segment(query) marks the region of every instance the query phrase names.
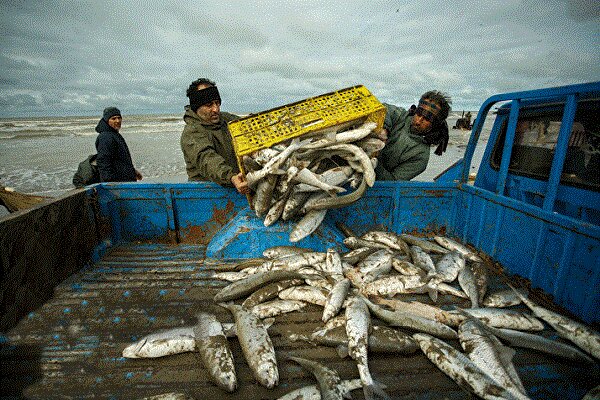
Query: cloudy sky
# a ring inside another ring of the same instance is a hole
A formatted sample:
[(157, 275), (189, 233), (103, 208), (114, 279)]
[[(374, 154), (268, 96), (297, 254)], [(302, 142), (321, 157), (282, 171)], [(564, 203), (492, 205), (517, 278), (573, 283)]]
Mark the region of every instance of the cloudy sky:
[(405, 106), (413, 104), (424, 91), (436, 88), (452, 95), (455, 110), (477, 109), (488, 96), (497, 93), (600, 80), (600, 0), (466, 0), (422, 1), (378, 0), (324, 1), (299, 0), (213, 1), (55, 1), (3, 0), (0, 4), (0, 116), (95, 115), (106, 105), (117, 105), (125, 113), (180, 113), (187, 102), (184, 91), (192, 80), (204, 76), (216, 81), (223, 100), (222, 110), (241, 113), (256, 112), (358, 84), (364, 84), (379, 100)]

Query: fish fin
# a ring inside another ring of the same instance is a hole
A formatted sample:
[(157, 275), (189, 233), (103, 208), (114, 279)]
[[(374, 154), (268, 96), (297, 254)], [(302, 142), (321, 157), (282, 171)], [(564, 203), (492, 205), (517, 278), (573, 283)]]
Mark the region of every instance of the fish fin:
[(373, 385), (367, 385), (363, 386), (363, 391), (365, 399), (369, 400), (373, 400), (377, 398), (385, 399), (388, 400), (392, 398), (383, 390), (386, 386), (379, 382), (373, 381)]
[(426, 286), (428, 295), (434, 303), (437, 303), (438, 296), (438, 292), (437, 285), (428, 283)]
[(340, 358), (345, 358), (349, 356), (348, 347), (343, 345), (340, 345), (336, 347), (336, 351), (337, 353)]

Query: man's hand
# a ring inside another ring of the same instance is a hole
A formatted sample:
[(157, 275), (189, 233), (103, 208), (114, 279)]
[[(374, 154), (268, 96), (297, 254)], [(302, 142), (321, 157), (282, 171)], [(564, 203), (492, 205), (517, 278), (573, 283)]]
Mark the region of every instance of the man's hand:
[(144, 178), (143, 177), (141, 173), (139, 170), (135, 169), (136, 180), (139, 181), (140, 181)]
[(378, 132), (374, 135), (379, 139), (383, 141), (387, 144), (388, 138), (388, 133), (387, 129), (383, 128)]
[(244, 178), (241, 172), (231, 177), (231, 181), (232, 183), (239, 193), (244, 194), (249, 194), (250, 192), (247, 182)]

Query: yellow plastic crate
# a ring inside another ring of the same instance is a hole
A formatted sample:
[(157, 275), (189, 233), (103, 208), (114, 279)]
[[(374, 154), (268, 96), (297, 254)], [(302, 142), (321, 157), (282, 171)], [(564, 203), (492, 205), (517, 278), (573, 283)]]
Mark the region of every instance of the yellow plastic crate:
[(302, 135), (308, 136), (313, 133), (341, 124), (353, 125), (371, 121), (377, 123), (377, 129), (382, 128), (385, 116), (385, 108), (369, 91), (366, 87), (359, 85), (314, 97), (241, 118), (228, 124), (229, 130), (233, 140), (233, 144), (240, 168), (243, 172), (242, 157), (253, 152)]

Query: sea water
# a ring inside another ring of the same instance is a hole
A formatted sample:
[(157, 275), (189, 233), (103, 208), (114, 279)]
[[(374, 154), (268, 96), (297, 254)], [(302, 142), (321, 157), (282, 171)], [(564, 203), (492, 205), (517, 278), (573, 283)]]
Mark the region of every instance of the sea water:
[[(73, 189), (72, 177), (79, 163), (89, 155), (95, 153), (95, 141), (97, 134), (94, 129), (99, 120), (98, 117), (61, 117), (0, 119), (0, 185), (10, 187), (22, 193), (56, 196)], [(185, 165), (180, 147), (180, 138), (184, 125), (182, 114), (168, 114), (166, 115), (124, 115), (121, 132), (129, 147), (135, 167), (142, 172), (145, 182), (186, 182)], [(413, 180), (432, 181), (436, 176), (462, 157), (471, 132), (451, 129), (448, 149), (441, 157), (433, 154), (435, 147), (430, 148), (432, 152), (427, 170)], [(493, 120), (494, 115), (489, 115), (481, 135), (481, 144), (476, 151), (471, 169), (474, 173), (480, 160)], [(461, 112), (453, 112), (448, 119), (448, 124), (451, 128), (461, 116)], [(474, 118), (477, 112), (472, 112)]]

